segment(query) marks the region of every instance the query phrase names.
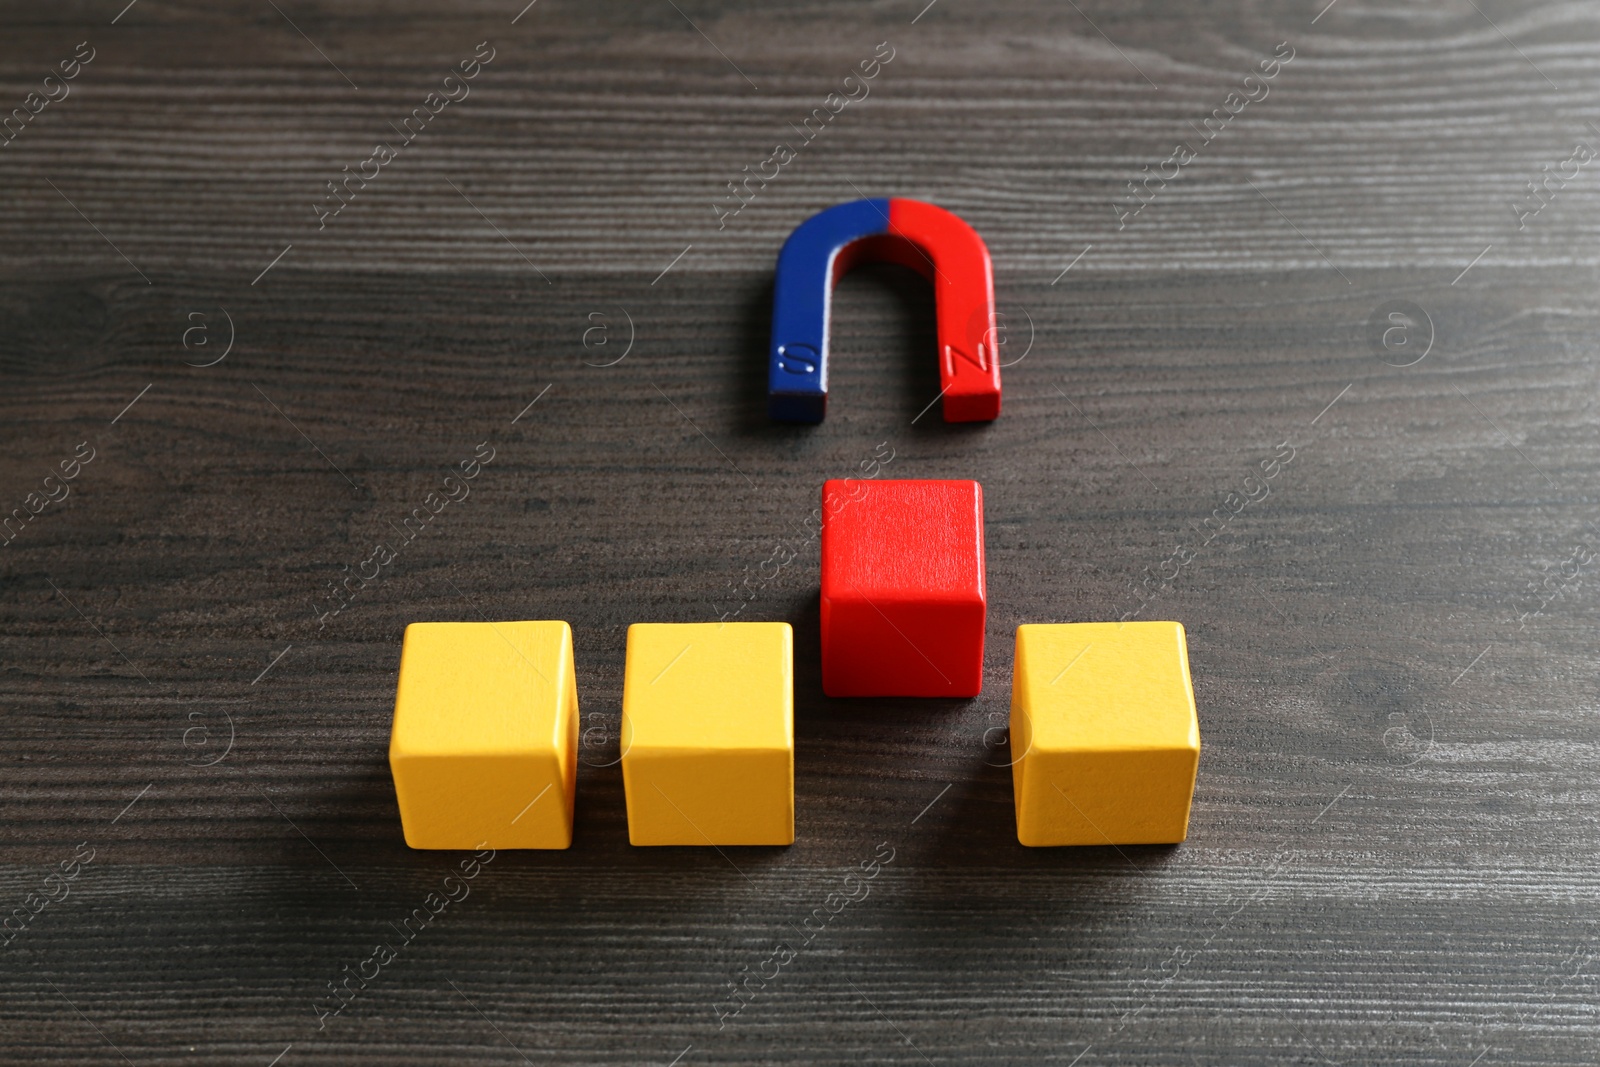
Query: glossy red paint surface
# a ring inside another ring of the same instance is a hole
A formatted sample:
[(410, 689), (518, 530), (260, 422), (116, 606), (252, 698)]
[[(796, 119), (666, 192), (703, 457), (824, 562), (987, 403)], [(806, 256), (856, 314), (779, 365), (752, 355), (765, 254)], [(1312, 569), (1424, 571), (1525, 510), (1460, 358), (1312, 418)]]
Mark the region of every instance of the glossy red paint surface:
[(986, 246), (976, 231), (958, 216), (942, 208), (921, 201), (890, 198), (889, 233), (910, 242), (928, 261), (922, 272), (931, 278), (934, 287), (944, 420), (949, 421), (988, 421), (999, 417), (1001, 406), (1000, 368), (994, 347), (996, 340), (992, 263)]
[(971, 480), (831, 480), (824, 484), (821, 544), (821, 633), (823, 689), (831, 696), (971, 697), (981, 691), (986, 599), (981, 485)]

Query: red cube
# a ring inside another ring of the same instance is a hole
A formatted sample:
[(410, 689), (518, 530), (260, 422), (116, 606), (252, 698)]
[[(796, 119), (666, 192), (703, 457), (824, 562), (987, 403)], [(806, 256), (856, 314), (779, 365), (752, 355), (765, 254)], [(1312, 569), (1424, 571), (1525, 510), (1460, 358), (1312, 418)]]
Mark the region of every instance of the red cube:
[(823, 690), (830, 696), (973, 697), (981, 691), (986, 609), (982, 490), (976, 481), (934, 480), (830, 480), (824, 484), (821, 541), (821, 634)]

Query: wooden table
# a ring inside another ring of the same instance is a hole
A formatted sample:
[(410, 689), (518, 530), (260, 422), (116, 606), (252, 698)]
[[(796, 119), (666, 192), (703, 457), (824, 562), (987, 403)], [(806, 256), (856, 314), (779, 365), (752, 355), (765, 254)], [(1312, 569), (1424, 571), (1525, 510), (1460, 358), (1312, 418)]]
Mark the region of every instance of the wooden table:
[[(42, 504), (0, 547), (3, 908), (22, 908), (0, 958), (0, 1060), (17, 1063), (458, 1064), (1593, 1064), (1600, 1027), (1595, 573), (1600, 546), (1595, 391), (1600, 26), (1585, 5), (1274, 3), (694, 3), (202, 4), (9, 4), (0, 41), (9, 140), (1, 150), (0, 512)], [(318, 1001), (435, 889), (456, 858), (404, 847), (385, 756), (401, 631), (410, 620), (567, 619), (574, 628), (584, 727), (575, 846), (566, 853), (502, 854), (337, 1016), (318, 1019)], [(1189, 842), (1173, 848), (1027, 850), (1016, 843), (1003, 730), (1018, 623), (1115, 619), (1153, 597), (1144, 615), (1187, 625), (1204, 746)], [(781, 544), (796, 561), (752, 579), (742, 618), (795, 624), (798, 842), (786, 849), (630, 848), (616, 754), (625, 629), (631, 621), (712, 621)], [(894, 452), (883, 476), (978, 478), (986, 489), (990, 603), (986, 691), (973, 701), (829, 701), (818, 685), (817, 547), (803, 524), (825, 478), (849, 475), (883, 442)], [(764, 413), (764, 355), (776, 248), (814, 210), (862, 195), (915, 196), (956, 210), (989, 241), (1005, 325), (1005, 413), (989, 426), (940, 422), (929, 287), (902, 268), (861, 268), (837, 291), (832, 411), (812, 429), (770, 424)], [(323, 597), (484, 441), (493, 463), (337, 615)], [(861, 862), (893, 850), (878, 879), (772, 976), (774, 953)], [(781, 142), (795, 155), (734, 214), (727, 183), (757, 172)], [(868, 84), (844, 81), (885, 44), (892, 55)]]

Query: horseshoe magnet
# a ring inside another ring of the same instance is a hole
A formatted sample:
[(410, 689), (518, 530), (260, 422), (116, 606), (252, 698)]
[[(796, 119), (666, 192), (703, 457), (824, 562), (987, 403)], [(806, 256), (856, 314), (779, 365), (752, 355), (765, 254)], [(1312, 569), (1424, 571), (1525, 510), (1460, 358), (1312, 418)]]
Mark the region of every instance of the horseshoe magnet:
[(954, 214), (933, 204), (898, 197), (851, 201), (817, 213), (794, 230), (779, 253), (776, 271), (773, 324), (769, 354), (769, 416), (780, 421), (820, 423), (826, 412), (828, 341), (832, 290), (837, 280), (857, 262), (871, 260), (898, 263), (918, 271), (933, 284), (943, 412), (946, 422), (989, 421), (999, 416), (1001, 405), (1000, 371), (994, 347), (995, 325), (992, 268), (988, 250), (976, 231)]

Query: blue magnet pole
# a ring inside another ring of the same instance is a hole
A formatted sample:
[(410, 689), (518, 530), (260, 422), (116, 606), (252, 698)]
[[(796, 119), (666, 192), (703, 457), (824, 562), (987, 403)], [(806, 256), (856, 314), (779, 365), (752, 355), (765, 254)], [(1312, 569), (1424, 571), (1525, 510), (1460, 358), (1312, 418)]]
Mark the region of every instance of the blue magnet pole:
[(888, 234), (890, 227), (888, 198), (856, 200), (826, 209), (803, 222), (786, 241), (777, 260), (769, 367), (769, 415), (775, 420), (820, 424), (826, 412), (828, 339), (835, 260), (844, 247), (861, 238)]

